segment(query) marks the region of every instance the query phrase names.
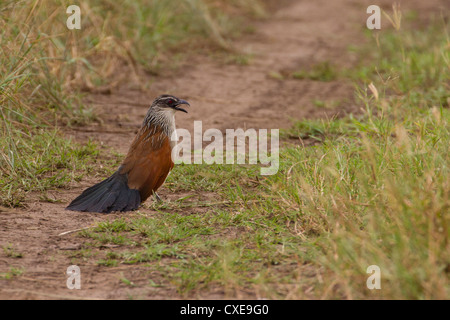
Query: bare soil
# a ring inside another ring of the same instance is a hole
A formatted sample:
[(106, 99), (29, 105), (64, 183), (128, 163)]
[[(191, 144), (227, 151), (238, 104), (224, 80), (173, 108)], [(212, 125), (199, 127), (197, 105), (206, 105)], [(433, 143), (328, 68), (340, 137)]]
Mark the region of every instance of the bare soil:
[[(339, 79), (327, 82), (293, 79), (285, 75), (294, 71), (309, 70), (313, 65), (328, 61), (338, 68), (352, 68), (359, 58), (347, 50), (350, 45), (356, 46), (365, 40), (366, 9), (373, 1), (344, 0), (340, 1), (285, 1), (267, 20), (253, 22), (255, 32), (234, 42), (233, 46), (250, 57), (248, 66), (227, 63), (210, 55), (195, 56), (175, 72), (155, 77), (147, 75), (145, 80), (150, 88), (145, 91), (132, 84), (122, 84), (109, 94), (90, 93), (85, 100), (94, 107), (102, 122), (67, 130), (67, 135), (82, 143), (90, 138), (121, 153), (126, 152), (152, 100), (160, 94), (171, 93), (190, 102), (189, 114), (177, 114), (177, 127), (193, 130), (193, 120), (203, 120), (203, 129), (216, 128), (223, 130), (230, 128), (289, 128), (295, 119), (319, 118), (358, 112), (360, 107), (355, 103), (353, 83)], [(12, 244), (15, 250), (24, 255), (19, 259), (0, 251), (0, 275), (9, 272), (11, 267), (22, 268), (23, 272), (20, 276), (0, 280), (0, 299), (123, 299), (134, 296), (150, 299), (175, 299), (180, 298), (174, 287), (148, 287), (148, 277), (157, 278), (158, 274), (149, 274), (148, 268), (142, 265), (124, 265), (109, 267), (97, 265), (95, 258), (86, 261), (82, 268), (82, 290), (68, 290), (66, 286), (66, 268), (71, 265), (71, 253), (81, 248), (86, 240), (75, 232), (60, 236), (62, 232), (89, 227), (100, 221), (113, 220), (123, 216), (116, 213), (105, 215), (64, 211), (65, 206), (84, 189), (96, 182), (93, 178), (86, 177), (81, 183), (74, 184), (63, 190), (54, 190), (51, 194), (60, 201), (56, 203), (43, 202), (35, 195), (30, 195), (26, 209), (0, 208), (0, 246)], [(403, 13), (414, 9), (421, 19), (445, 6), (445, 0), (401, 1)], [(218, 288), (194, 298), (225, 298), (224, 293)], [(180, 194), (172, 194), (163, 186), (159, 193), (165, 199), (177, 199)], [(331, 102), (332, 108), (319, 108), (313, 102), (318, 99)], [(381, 8), (390, 11), (392, 1), (378, 1)], [(203, 208), (192, 208), (182, 214), (201, 214)], [(135, 286), (129, 287), (121, 281), (122, 276), (134, 282)], [(197, 196), (207, 200), (214, 196), (206, 193)], [(382, 17), (382, 29), (390, 23)], [(150, 209), (143, 208), (142, 213), (153, 213)], [(249, 294), (248, 298), (258, 298)]]

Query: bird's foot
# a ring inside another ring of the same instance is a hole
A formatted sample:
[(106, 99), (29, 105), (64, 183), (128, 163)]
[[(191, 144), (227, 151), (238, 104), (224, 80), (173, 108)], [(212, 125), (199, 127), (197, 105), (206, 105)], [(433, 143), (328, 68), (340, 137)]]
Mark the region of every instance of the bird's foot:
[(155, 191), (154, 194), (155, 199), (158, 203), (159, 204), (163, 203), (163, 201), (160, 197)]

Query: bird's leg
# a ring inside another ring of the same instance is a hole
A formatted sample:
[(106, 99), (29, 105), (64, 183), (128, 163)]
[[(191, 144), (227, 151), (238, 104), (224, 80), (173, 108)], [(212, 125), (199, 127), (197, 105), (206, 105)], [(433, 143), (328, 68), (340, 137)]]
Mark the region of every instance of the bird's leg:
[(159, 195), (155, 192), (153, 193), (155, 198), (155, 199), (158, 203), (162, 203), (163, 202)]

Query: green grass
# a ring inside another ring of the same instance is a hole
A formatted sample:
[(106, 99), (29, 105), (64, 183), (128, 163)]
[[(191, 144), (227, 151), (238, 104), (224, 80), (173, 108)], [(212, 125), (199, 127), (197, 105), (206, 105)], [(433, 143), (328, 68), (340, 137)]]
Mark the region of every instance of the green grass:
[(4, 273), (0, 273), (0, 279), (9, 280), (15, 277), (17, 277), (23, 274), (25, 270), (23, 269), (25, 268), (10, 267), (9, 271)]
[(34, 132), (27, 132), (23, 130), (14, 132), (0, 139), (0, 146), (2, 150), (0, 161), (2, 168), (0, 176), (0, 204), (7, 206), (22, 206), (29, 191), (41, 191), (41, 200), (52, 201), (46, 194), (46, 190), (57, 188), (65, 188), (70, 181), (82, 179), (83, 173), (92, 171), (94, 167), (99, 154), (96, 144), (91, 143), (81, 146), (63, 138), (57, 131), (41, 130)]
[(304, 70), (296, 71), (291, 74), (294, 79), (308, 79), (318, 81), (328, 82), (334, 80), (338, 77), (338, 72), (335, 67), (328, 61), (326, 61), (313, 65), (310, 70)]
[[(449, 104), (450, 65), (448, 27), (441, 24), (425, 30), (382, 31), (378, 48), (373, 40), (371, 63), (347, 72), (346, 77), (357, 81), (355, 96), (366, 112), (340, 119), (306, 120), (297, 123), (287, 134), (317, 139), (319, 143), (311, 147), (293, 146), (284, 148), (280, 154), (280, 169), (277, 175), (266, 177), (258, 176), (259, 166), (231, 166), (181, 165), (176, 167), (166, 185), (172, 191), (189, 191), (193, 196), (152, 206), (156, 214), (141, 214), (103, 224), (83, 235), (97, 247), (109, 235), (111, 244), (125, 238), (121, 250), (109, 250), (99, 264), (110, 265), (144, 263), (159, 275), (156, 281), (163, 286), (175, 286), (181, 295), (187, 297), (201, 296), (219, 288), (227, 297), (246, 296), (281, 299), (321, 298), (336, 299), (448, 299), (449, 293), (449, 178)], [(370, 290), (366, 288), (367, 268), (377, 264), (381, 270), (381, 290)], [(213, 198), (198, 200), (204, 192), (213, 194)]]
[(3, 246), (3, 249), (5, 256), (15, 258), (21, 258), (24, 256), (23, 253), (17, 251), (12, 244), (9, 243), (9, 244)]
[[(316, 243), (314, 264), (326, 268), (322, 278), (328, 285), (326, 297), (364, 298), (443, 299), (448, 298), (449, 181), (448, 155), (450, 114), (448, 110), (450, 77), (448, 27), (440, 25), (421, 31), (386, 32), (380, 35), (380, 47), (371, 52), (376, 63), (351, 71), (360, 84), (355, 93), (366, 110), (362, 116), (328, 121), (301, 121), (292, 129), (300, 136), (305, 135), (317, 138), (324, 143), (311, 148), (286, 148), (282, 154), (281, 174), (267, 179), (267, 189), (277, 194), (283, 205), (260, 206), (256, 212), (281, 212), (287, 205), (292, 211), (301, 233)], [(382, 291), (365, 290), (366, 269), (371, 265), (381, 266)], [(374, 98), (367, 86), (371, 81), (378, 90), (379, 98)]]

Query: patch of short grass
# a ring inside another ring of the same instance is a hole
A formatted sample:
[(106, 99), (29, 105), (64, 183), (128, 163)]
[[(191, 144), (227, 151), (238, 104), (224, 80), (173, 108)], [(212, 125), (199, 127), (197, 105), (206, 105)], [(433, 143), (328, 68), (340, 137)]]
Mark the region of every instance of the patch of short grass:
[(9, 243), (9, 244), (3, 246), (3, 249), (4, 253), (7, 257), (16, 258), (21, 258), (24, 256), (23, 253), (17, 251), (12, 244)]
[(1, 152), (0, 164), (2, 168), (0, 176), (0, 188), (1, 192), (0, 203), (6, 206), (21, 206), (29, 191), (40, 191), (44, 195), (47, 190), (58, 188), (65, 188), (71, 181), (80, 179), (86, 172), (90, 172), (95, 167), (95, 161), (98, 157), (99, 153), (96, 145), (90, 142), (83, 146), (65, 139), (56, 131), (51, 132), (44, 130), (36, 134), (22, 130), (0, 139)]
[(8, 272), (0, 273), (0, 279), (9, 280), (15, 277), (22, 275), (25, 270), (23, 267), (10, 267)]
[(328, 82), (334, 80), (338, 77), (338, 72), (335, 67), (328, 61), (324, 61), (326, 62), (321, 62), (313, 65), (310, 70), (302, 70), (296, 71), (291, 74), (294, 79), (308, 79), (317, 81)]
[[(245, 185), (251, 185), (258, 175), (259, 167), (257, 166), (237, 166), (224, 164), (220, 164), (212, 166), (205, 164), (193, 164), (191, 165), (181, 164), (176, 166), (168, 177), (165, 183), (165, 187), (172, 191), (186, 191), (199, 190), (204, 191), (217, 192), (233, 183), (238, 181)], [(242, 175), (245, 171), (246, 175)]]

